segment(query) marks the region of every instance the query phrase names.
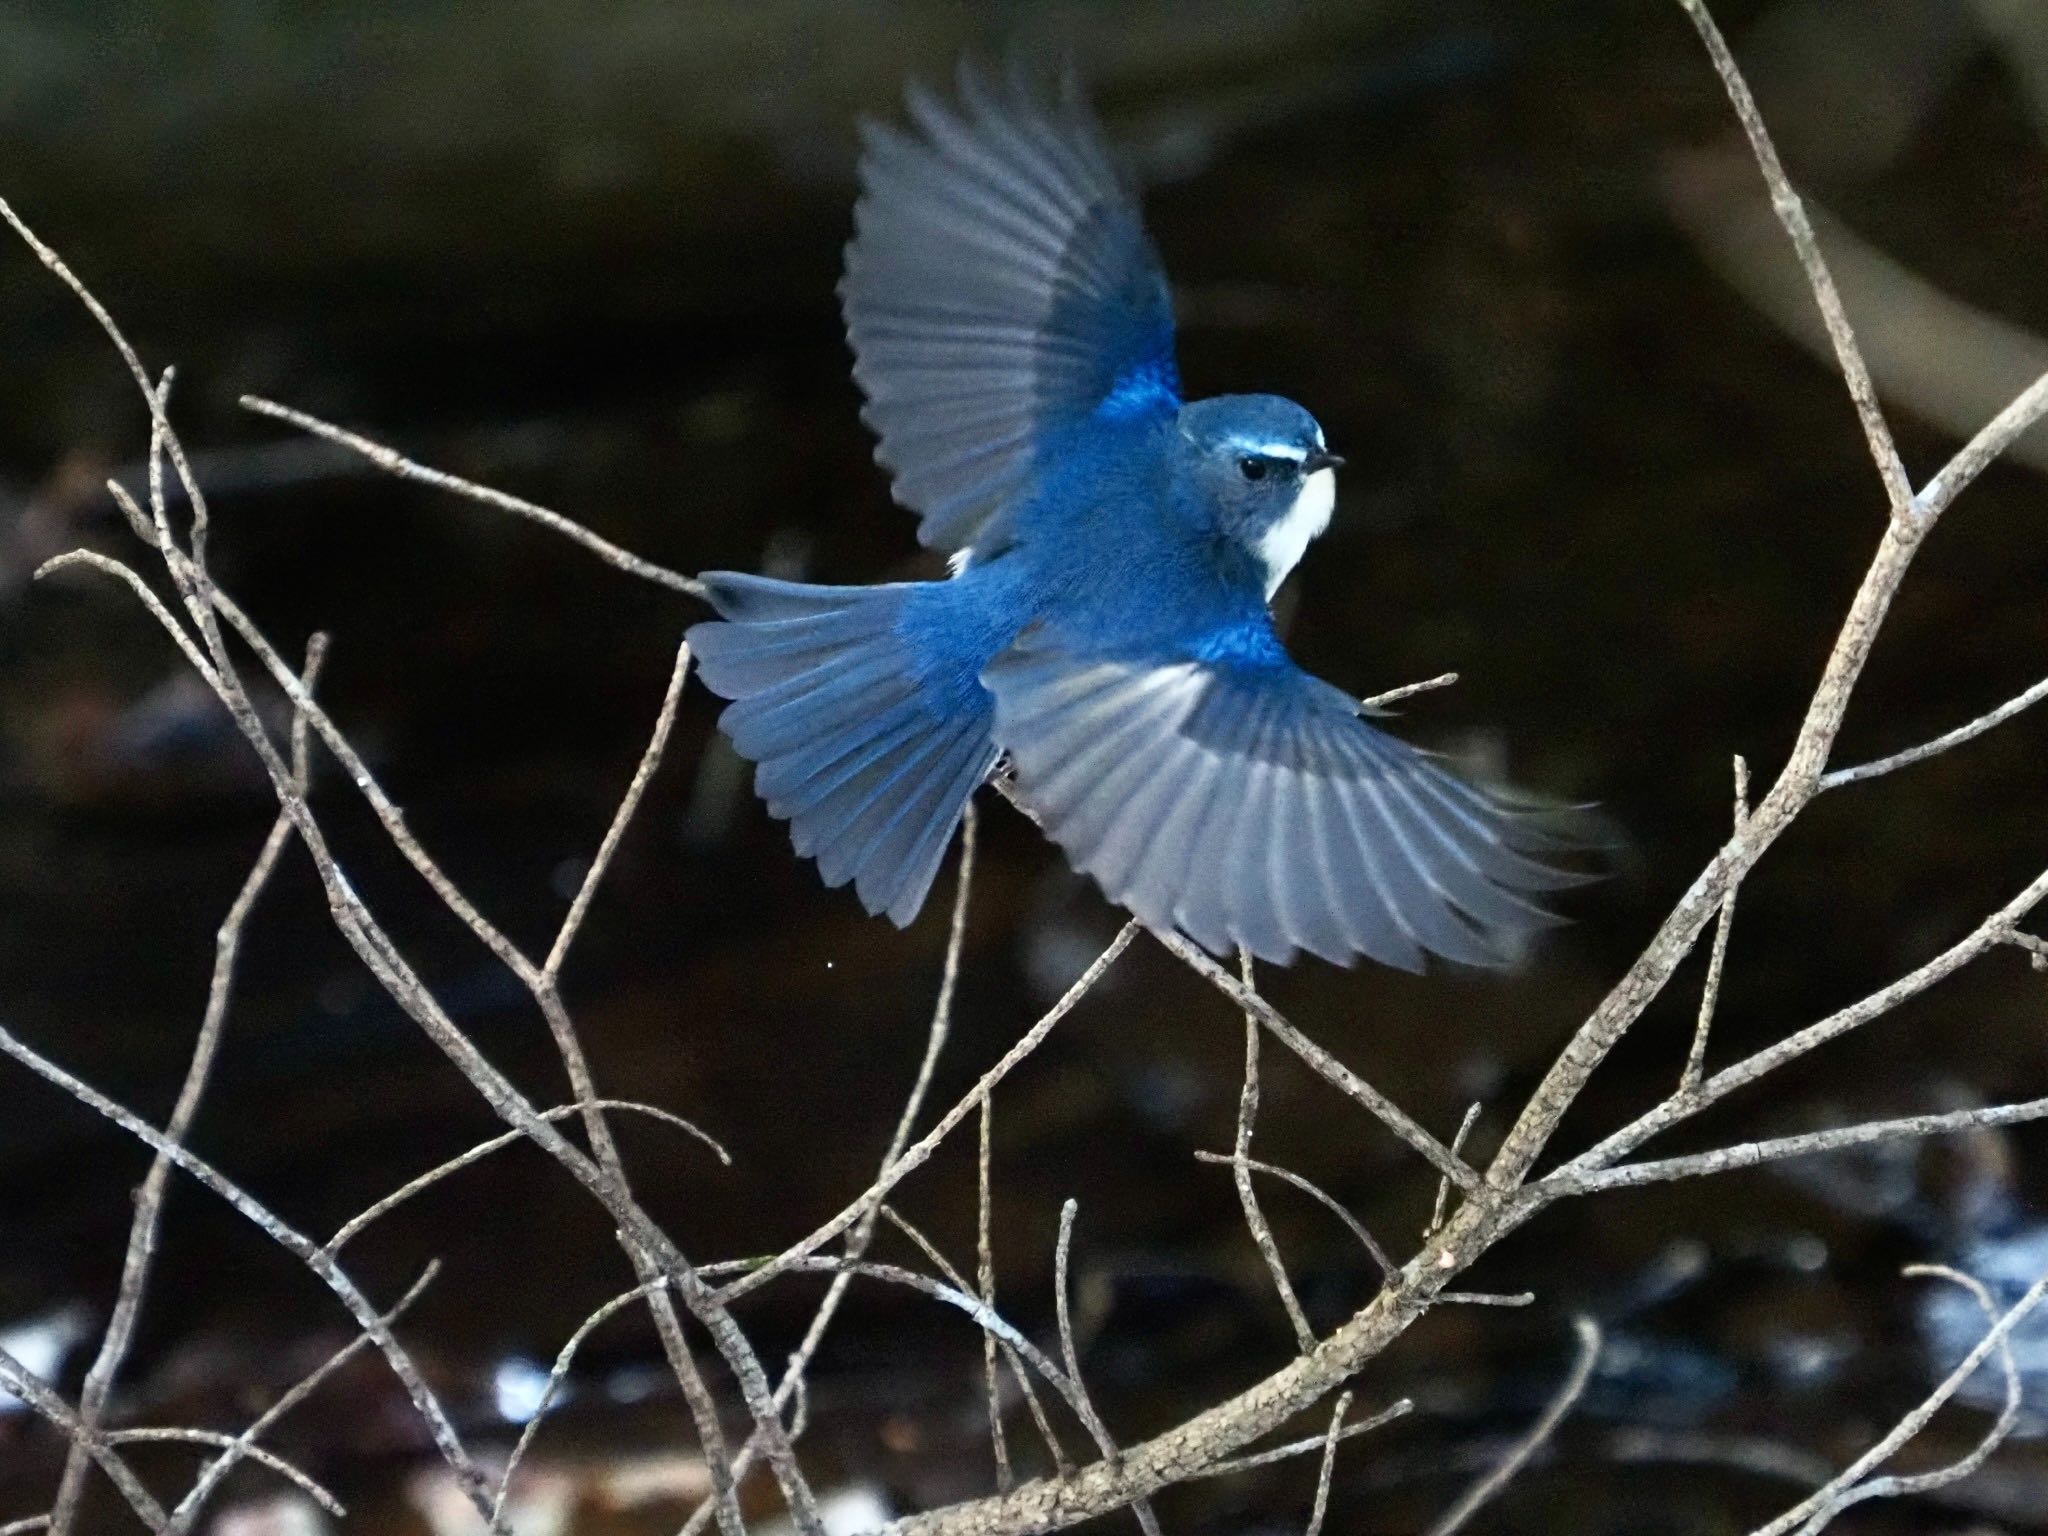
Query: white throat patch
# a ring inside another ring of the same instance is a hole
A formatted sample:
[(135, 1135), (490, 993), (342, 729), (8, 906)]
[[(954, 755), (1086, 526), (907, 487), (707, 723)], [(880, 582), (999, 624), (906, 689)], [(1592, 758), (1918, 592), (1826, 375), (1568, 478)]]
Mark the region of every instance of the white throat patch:
[(1291, 508), (1261, 536), (1255, 549), (1266, 568), (1266, 596), (1269, 600), (1300, 559), (1309, 544), (1326, 529), (1333, 513), (1335, 496), (1335, 469), (1324, 468), (1307, 475)]

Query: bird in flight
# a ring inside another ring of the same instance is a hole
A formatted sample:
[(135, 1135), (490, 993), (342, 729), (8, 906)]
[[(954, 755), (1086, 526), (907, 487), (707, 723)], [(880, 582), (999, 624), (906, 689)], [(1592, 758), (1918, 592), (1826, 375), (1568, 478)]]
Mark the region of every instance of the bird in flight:
[(1302, 949), (1346, 965), (1359, 956), (1418, 970), (1426, 952), (1473, 965), (1505, 964), (1550, 917), (1531, 895), (1578, 882), (1541, 858), (1562, 844), (1524, 815), (1364, 720), (1356, 699), (1300, 670), (1276, 636), (1268, 601), (1331, 518), (1339, 459), (1306, 409), (1273, 394), (1181, 398), (1169, 287), (1137, 207), (1071, 77), (1043, 94), (1018, 72), (999, 82), (963, 66), (956, 105), (914, 87), (907, 100), (915, 131), (866, 124), (859, 199), (839, 293), (877, 456), (926, 546), (951, 553), (950, 580), (827, 587), (717, 571), (702, 578), (719, 617), (688, 632), (705, 683), (728, 700), (719, 727), (756, 767), (756, 789), (832, 888), (851, 881), (866, 908), (904, 926), (919, 912), (967, 801), (1007, 756), (1017, 797), (1077, 868), (1148, 927), (1286, 964)]

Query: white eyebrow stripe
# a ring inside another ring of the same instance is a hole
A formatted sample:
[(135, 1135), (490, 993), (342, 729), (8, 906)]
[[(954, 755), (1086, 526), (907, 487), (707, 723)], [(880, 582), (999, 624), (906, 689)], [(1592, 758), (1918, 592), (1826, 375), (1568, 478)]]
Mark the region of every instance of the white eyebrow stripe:
[(1232, 445), (1245, 452), (1264, 457), (1282, 458), (1298, 463), (1305, 462), (1308, 453), (1298, 445), (1290, 443), (1264, 443), (1239, 441)]

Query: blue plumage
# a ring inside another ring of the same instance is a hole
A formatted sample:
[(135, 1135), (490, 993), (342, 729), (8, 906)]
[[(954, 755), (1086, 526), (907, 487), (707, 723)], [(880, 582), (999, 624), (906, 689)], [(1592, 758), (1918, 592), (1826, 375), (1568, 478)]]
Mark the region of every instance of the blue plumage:
[(1309, 413), (1273, 395), (1180, 400), (1168, 286), (1137, 212), (1070, 80), (1052, 102), (963, 69), (957, 109), (918, 89), (909, 98), (917, 133), (870, 125), (841, 299), (878, 456), (925, 544), (954, 554), (951, 580), (862, 587), (810, 586), (724, 572), (704, 577), (720, 619), (690, 631), (705, 682), (731, 701), (719, 724), (756, 769), (756, 788), (830, 886), (852, 881), (866, 908), (906, 924), (920, 909), (966, 801), (1007, 753), (1021, 798), (1074, 863), (1149, 926), (1284, 963), (1302, 948), (1344, 963), (1360, 955), (1415, 969), (1426, 951), (1471, 964), (1499, 964), (1550, 919), (1527, 894), (1574, 883), (1540, 861), (1553, 842), (1512, 810), (1361, 719), (1354, 700), (1298, 670), (1272, 629), (1268, 600), (1332, 513), (1336, 459)]

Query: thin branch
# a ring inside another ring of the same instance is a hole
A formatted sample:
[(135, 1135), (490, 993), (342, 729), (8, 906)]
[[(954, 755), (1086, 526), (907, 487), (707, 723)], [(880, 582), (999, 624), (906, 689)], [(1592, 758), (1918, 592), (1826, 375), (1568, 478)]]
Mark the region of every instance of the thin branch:
[(1398, 1272), (1398, 1267), (1362, 1223), (1340, 1202), (1306, 1178), (1284, 1167), (1260, 1160), (1197, 1150), (1193, 1155), (1198, 1161), (1234, 1168), (1238, 1166), (1276, 1178), (1293, 1186), (1317, 1201), (1339, 1219), (1358, 1241), (1380, 1272), (1383, 1280), (1391, 1280)]
[(242, 408), (287, 424), (356, 453), (399, 478), (424, 483), (529, 520), (582, 545), (617, 570), (662, 587), (696, 597), (705, 595), (701, 582), (637, 556), (557, 512), (537, 504), (415, 462), (378, 443), (303, 412), (251, 394), (240, 398)]
[[(1709, 1037), (1719, 997), (1728, 943), (1742, 876), (1732, 877), (1720, 905), (1692, 1043), (1680, 1077), (1679, 1090), (1681, 1095), (1697, 1091), (1703, 1072)], [(1745, 758), (1738, 754), (1733, 759), (1734, 788), (1733, 817), (1734, 837), (1741, 838), (1749, 818), (1749, 769)]]
[[(169, 1141), (183, 1145), (197, 1112), (222, 1039), (242, 937), (248, 918), (275, 868), (291, 833), (290, 820), (279, 812), (217, 933), (215, 960), (203, 1013), (184, 1079), (164, 1132)], [(89, 1435), (99, 1427), (114, 1382), (127, 1355), (148, 1284), (171, 1166), (161, 1154), (154, 1157), (136, 1196), (116, 1300), (97, 1355), (85, 1376), (77, 1412)], [(51, 1530), (61, 1536), (71, 1529), (83, 1489), (88, 1456), (85, 1439), (74, 1439), (68, 1452), (51, 1513)], [(294, 783), (303, 794), (308, 772), (305, 724), (301, 715), (292, 724)], [(315, 634), (308, 644), (302, 679), (309, 691), (315, 685), (326, 651), (326, 636)]]
[(1769, 189), (1772, 205), (1792, 244), (1812, 290), (1894, 516), (1904, 518), (1913, 511), (1913, 493), (1852, 327), (1802, 202), (1785, 173), (1752, 94), (1721, 33), (1702, 0), (1679, 0), (1702, 40), (1727, 93)]
[(1130, 921), (1055, 1003), (920, 1140), (907, 1148), (874, 1183), (843, 1210), (799, 1241), (720, 1290), (719, 1296), (728, 1302), (761, 1287), (792, 1268), (860, 1220), (872, 1201), (884, 1195), (928, 1160), (947, 1135), (988, 1096), (996, 1085), (1041, 1044), (1050, 1031), (1093, 987), (1139, 931), (1136, 921)]
[[(1974, 1472), (2010, 1433), (2021, 1406), (2021, 1382), (2009, 1345), (2010, 1334), (2048, 1295), (2048, 1274), (2044, 1274), (2003, 1316), (1995, 1316), (1985, 1336), (1919, 1406), (1899, 1420), (1885, 1436), (1806, 1500), (1754, 1532), (1752, 1536), (1779, 1536), (1797, 1527), (1801, 1536), (1814, 1536), (1845, 1508), (1866, 1499), (1920, 1492), (1942, 1487)], [(1869, 1473), (1913, 1439), (1995, 1350), (2000, 1356), (2006, 1387), (2004, 1407), (1992, 1427), (1971, 1452), (1950, 1465), (1922, 1475), (1866, 1479)], [(1969, 1288), (1989, 1313), (1996, 1312), (1985, 1289), (1970, 1277), (1942, 1266), (1910, 1266), (1905, 1273), (1937, 1276)]]
[(223, 1432), (177, 1427), (143, 1427), (104, 1432), (104, 1440), (111, 1445), (150, 1443), (188, 1444), (237, 1449), (239, 1455), (279, 1474), (336, 1518), (346, 1517), (346, 1508), (331, 1492), (305, 1472), (280, 1456), (254, 1444), (241, 1445), (237, 1437)]
[[(322, 1246), (329, 1254), (337, 1253), (367, 1227), (438, 1182), (500, 1150), (529, 1139), (524, 1131), (515, 1129), (498, 1134), (408, 1181), (344, 1223)], [(563, 1105), (540, 1112), (539, 1119), (552, 1123), (580, 1116), (591, 1108), (640, 1114), (684, 1130), (707, 1145), (726, 1166), (733, 1160), (722, 1144), (688, 1120), (663, 1109), (629, 1100), (597, 1099), (584, 1104)]]
[[(1070, 1315), (1069, 1267), (1072, 1233), (1078, 1205), (1071, 1197), (1062, 1206), (1055, 1251), (1055, 1290), (1056, 1318), (1065, 1371), (1074, 1389), (1072, 1400), (1090, 1434), (1106, 1457), (1114, 1461), (1117, 1454), (1115, 1443), (1093, 1405), (1079, 1362), (1079, 1353)], [(1132, 1509), (1145, 1536), (1162, 1536), (1156, 1517), (1146, 1499), (1133, 1500)]]
[(2048, 696), (2048, 679), (2043, 679), (2022, 693), (1984, 715), (1923, 744), (1868, 763), (1831, 771), (1822, 777), (1819, 785), (1824, 791), (1878, 777), (1915, 764), (1950, 750), (1987, 732)]
[(1470, 1485), (1429, 1531), (1427, 1536), (1451, 1536), (1500, 1493), (1549, 1439), (1582, 1396), (1595, 1368), (1602, 1345), (1601, 1329), (1590, 1317), (1581, 1315), (1572, 1319), (1579, 1349), (1567, 1377), (1530, 1428), (1493, 1467)]
[(102, 1432), (85, 1424), (49, 1385), (4, 1349), (0, 1347), (0, 1386), (33, 1410), (74, 1443), (81, 1444), (119, 1490), (141, 1521), (154, 1533), (163, 1533), (167, 1517), (160, 1504), (108, 1444)]
[[(993, 1309), (996, 1295), (992, 1229), (992, 1179), (993, 1095), (982, 1098), (979, 1115), (977, 1169), (977, 1290), (983, 1303)], [(994, 1337), (984, 1334), (984, 1388), (997, 1490), (1008, 1491), (1014, 1483), (997, 1377)]]
[[(1449, 1149), (1453, 1157), (1462, 1157), (1464, 1147), (1482, 1109), (1482, 1102), (1476, 1100), (1468, 1106), (1450, 1143)], [(1431, 1213), (1422, 1233), (1425, 1238), (1441, 1227), (1445, 1214), (1451, 1185), (1448, 1177), (1440, 1175), (1435, 1193)]]
[[(973, 877), (977, 826), (971, 800), (962, 816), (960, 864), (942, 972), (919, 1069), (880, 1163), (885, 1173), (901, 1153), (922, 1107), (950, 1030), (953, 1004), (964, 947), (967, 915)], [(843, 1271), (833, 1279), (795, 1351), (791, 1355), (771, 1400), (779, 1412), (802, 1389), (804, 1378), (840, 1307), (853, 1276)], [(850, 1260), (859, 1260), (869, 1247), (885, 1191), (878, 1190), (848, 1237), (843, 1251)], [(757, 1433), (742, 1446), (733, 1463), (735, 1477), (743, 1477), (760, 1451)], [(691, 1536), (702, 1527), (705, 1511), (701, 1505), (683, 1526), (681, 1536)]]
[[(352, 1340), (282, 1394), (254, 1420), (204, 1470), (171, 1513), (166, 1530), (167, 1536), (183, 1536), (195, 1523), (211, 1493), (272, 1427), (349, 1361), (374, 1342), (368, 1333), (358, 1333)], [(388, 1329), (414, 1304), (439, 1271), (439, 1261), (429, 1262), (415, 1282), (379, 1319)]]
[[(1308, 1438), (1298, 1439), (1264, 1451), (1212, 1462), (1189, 1474), (1189, 1480), (1242, 1474), (1298, 1456), (1326, 1449), (1332, 1437), (1326, 1433)], [(1403, 1398), (1368, 1418), (1343, 1426), (1334, 1437), (1339, 1442), (1370, 1432), (1413, 1412), (1413, 1401)]]
[(307, 1266), (336, 1294), (383, 1354), (427, 1426), (437, 1448), (464, 1485), (481, 1492), (484, 1480), (441, 1403), (379, 1312), (332, 1258), (232, 1181), (120, 1105), (32, 1050), (7, 1030), (0, 1028), (0, 1051), (142, 1141), (221, 1198)]
[(687, 641), (679, 646), (653, 731), (596, 853), (586, 872), (540, 971), (549, 984), (556, 981), (602, 881), (647, 788), (659, 768), (672, 731), (691, 658)]
[(1454, 685), (1460, 680), (1456, 671), (1448, 671), (1431, 678), (1400, 686), (1360, 700), (1360, 712), (1377, 712), (1392, 704), (1420, 694)]
[(1294, 1027), (1257, 992), (1247, 986), (1185, 936), (1173, 932), (1154, 934), (1157, 941), (1248, 1013), (1254, 1015), (1265, 1028), (1328, 1081), (1347, 1094), (1468, 1194), (1479, 1194), (1483, 1186), (1482, 1178), (1403, 1110)]
[[(1013, 1351), (992, 1333), (985, 1331), (983, 1337), (992, 1347), (1000, 1350), (1027, 1403), (1035, 1423), (1060, 1475), (1064, 1476), (1072, 1470), (1071, 1464), (1043, 1406), (1031, 1377)], [(968, 1290), (966, 1281), (925, 1234), (892, 1206), (885, 1204), (882, 1208), (883, 1218), (910, 1240), (949, 1283), (964, 1292)], [(982, 1302), (993, 1311), (993, 1307), (985, 1295)]]
[(665, 1277), (615, 1296), (588, 1316), (573, 1332), (560, 1350), (547, 1378), (540, 1397), (507, 1458), (492, 1505), (494, 1522), (503, 1521), (505, 1506), (517, 1469), (559, 1393), (577, 1353), (589, 1334), (617, 1313), (637, 1301), (646, 1299), (651, 1291), (667, 1284)]
[(1572, 1196), (1746, 1169), (1773, 1161), (1895, 1141), (1924, 1138), (1959, 1131), (2024, 1123), (2048, 1118), (2048, 1097), (2012, 1104), (1867, 1122), (1855, 1125), (1745, 1143), (1701, 1153), (1650, 1161), (1582, 1169), (1572, 1164), (1540, 1180), (1532, 1189), (1554, 1196)]
[(1335, 1456), (1344, 1419), (1354, 1398), (1350, 1390), (1340, 1393), (1332, 1413), (1328, 1430), (1324, 1438), (1323, 1450), (1311, 1515), (1305, 1530), (1305, 1536), (1320, 1536), (1328, 1506), (1334, 1471)]
[(2043, 375), (2022, 391), (1988, 423), (1922, 488), (1915, 500), (1915, 509), (1921, 517), (1938, 517), (1960, 493), (2021, 436), (2048, 415), (2048, 374)]
[[(1260, 1100), (1259, 1053), (1261, 1027), (1257, 1018), (1249, 1012), (1244, 1015), (1245, 1031), (1244, 1071), (1233, 1157), (1233, 1179), (1247, 1226), (1269, 1273), (1300, 1348), (1305, 1351), (1314, 1347), (1315, 1337), (1288, 1276), (1274, 1236), (1259, 1205), (1247, 1161)], [(1248, 950), (1239, 948), (1240, 975), (1247, 989), (1254, 986), (1253, 958)]]

